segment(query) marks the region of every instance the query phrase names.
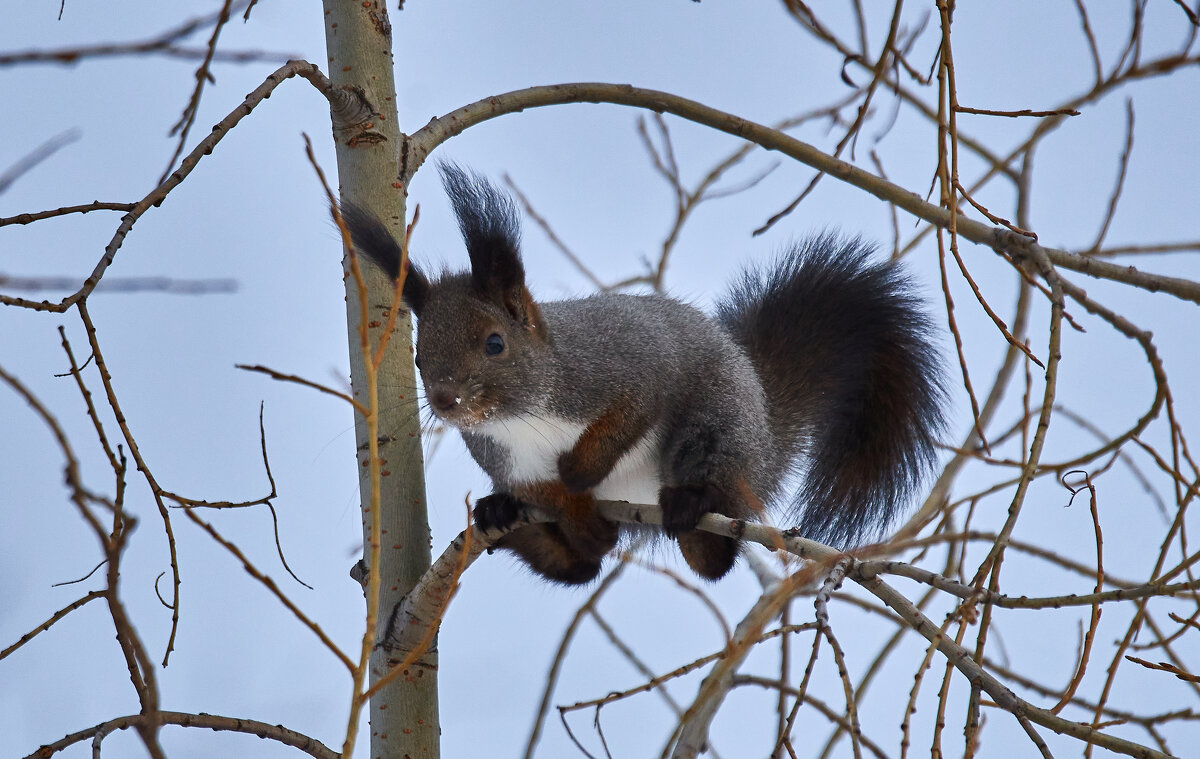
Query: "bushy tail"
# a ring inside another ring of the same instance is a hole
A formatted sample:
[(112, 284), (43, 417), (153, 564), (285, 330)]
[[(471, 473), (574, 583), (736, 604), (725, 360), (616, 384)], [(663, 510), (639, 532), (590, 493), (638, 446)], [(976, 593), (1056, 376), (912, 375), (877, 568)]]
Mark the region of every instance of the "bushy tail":
[(936, 441), (944, 429), (945, 390), (938, 352), (931, 343), (931, 326), (901, 269), (893, 262), (872, 261), (872, 247), (858, 239), (845, 240), (827, 233), (793, 247), (772, 270), (748, 272), (718, 307), (717, 317), (746, 350), (763, 383), (779, 457), (779, 477), (792, 468), (804, 473), (803, 482), (793, 502), (793, 517), (803, 514), (798, 527), (805, 536), (845, 548), (879, 537), (903, 508), (934, 462)]

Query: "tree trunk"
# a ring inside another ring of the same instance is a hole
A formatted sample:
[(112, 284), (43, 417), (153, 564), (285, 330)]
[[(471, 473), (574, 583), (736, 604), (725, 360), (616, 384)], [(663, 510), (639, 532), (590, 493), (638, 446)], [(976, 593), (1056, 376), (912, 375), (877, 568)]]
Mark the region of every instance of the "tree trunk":
[[(386, 6), (381, 0), (323, 0), (329, 75), (335, 87), (357, 89), (371, 112), (351, 124), (334, 122), (340, 195), (379, 216), (399, 240), (404, 236), (406, 187), (398, 179), (398, 162), (404, 137), (400, 132), (395, 103), (391, 32)], [(380, 578), (380, 624), (431, 564), (414, 366), (411, 355), (412, 322), (406, 313), (397, 322), (377, 377), (380, 392), (378, 437), (382, 471), (380, 514), (382, 521), (379, 566), (368, 568)], [(439, 749), (436, 645), (370, 701), (371, 757), (438, 757)], [(352, 383), (356, 400), (367, 403), (365, 366), (359, 338), (360, 307), (354, 278), (346, 275), (346, 295)], [(362, 265), (368, 293), (368, 319), (371, 345), (377, 344), (393, 297), (392, 283), (375, 267)], [(368, 452), (369, 432), (363, 416), (356, 415), (356, 435), (364, 532), (364, 563), (369, 564), (370, 541)], [(377, 648), (371, 662), (371, 683), (387, 673), (387, 655)]]

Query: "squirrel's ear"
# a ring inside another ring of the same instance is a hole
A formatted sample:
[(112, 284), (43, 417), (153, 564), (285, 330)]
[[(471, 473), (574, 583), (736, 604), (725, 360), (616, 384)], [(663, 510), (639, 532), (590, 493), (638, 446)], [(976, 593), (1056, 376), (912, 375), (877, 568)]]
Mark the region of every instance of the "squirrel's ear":
[(480, 297), (502, 306), (513, 320), (527, 329), (538, 331), (543, 329), (540, 312), (526, 285), (523, 264), (516, 249), (500, 245), (479, 245), (469, 248), (472, 267), (472, 280), (475, 291)]
[(473, 286), (480, 297), (502, 306), (513, 320), (527, 330), (544, 335), (545, 327), (538, 307), (525, 284), (523, 266), (518, 253), (515, 249), (494, 248), (477, 250), (471, 254)]
[(472, 284), (477, 294), (502, 306), (512, 318), (526, 328), (538, 332), (544, 331), (540, 313), (525, 284), (525, 271), (519, 254), (520, 226), (517, 210), (511, 198), (478, 174), (466, 172), (455, 164), (444, 162), (439, 164), (444, 186), (453, 206), (471, 263)]
[(420, 269), (416, 266), (410, 260), (402, 291), (402, 297), (413, 313), (419, 318), (426, 302), (431, 286), (428, 280)]
[(541, 337), (545, 337), (546, 328), (541, 316), (539, 308), (526, 287), (522, 283), (519, 287), (502, 293), (502, 305), (514, 320), (527, 330)]

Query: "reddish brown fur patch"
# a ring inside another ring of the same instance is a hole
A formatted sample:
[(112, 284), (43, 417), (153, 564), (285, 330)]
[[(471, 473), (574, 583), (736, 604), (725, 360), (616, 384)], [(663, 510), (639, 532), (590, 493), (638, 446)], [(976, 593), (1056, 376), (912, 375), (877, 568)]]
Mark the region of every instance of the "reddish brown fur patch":
[(587, 426), (571, 450), (560, 457), (559, 462), (560, 477), (570, 490), (576, 492), (584, 491), (596, 486), (609, 474), (623, 455), (634, 446), (647, 430), (650, 419), (633, 411), (633, 406), (624, 399), (619, 399)]
[(544, 342), (547, 336), (547, 330), (538, 306), (525, 284), (518, 283), (512, 287), (501, 292), (498, 299), (500, 304), (513, 320), (538, 340)]
[(559, 524), (567, 541), (579, 552), (589, 557), (598, 559), (608, 553), (615, 545), (617, 537), (617, 525), (601, 518), (596, 509), (594, 498), (588, 493), (571, 493), (561, 481), (544, 481), (537, 483), (519, 485), (513, 489), (513, 494), (521, 500), (560, 514)]
[(744, 519), (762, 511), (763, 505), (744, 478), (737, 476), (730, 481), (728, 489), (712, 485), (665, 488), (659, 493), (664, 512), (664, 525), (669, 534), (674, 534), (684, 559), (696, 573), (708, 579), (715, 580), (726, 574), (732, 567), (739, 551), (739, 540), (693, 529), (704, 513), (711, 512), (737, 519)]
[(539, 307), (526, 287), (522, 286), (519, 293), (523, 312), (523, 324), (530, 332), (540, 340), (545, 341), (547, 334), (546, 326), (541, 316)]
[[(734, 492), (734, 496), (751, 512), (755, 514), (761, 514), (765, 511), (765, 507), (763, 503), (752, 490), (748, 482), (743, 477), (738, 477), (733, 481)], [(741, 518), (749, 515), (746, 514), (731, 514), (732, 517)]]
[(566, 537), (559, 525), (551, 523), (529, 525), (506, 536), (499, 541), (499, 546), (517, 553), (532, 569), (548, 579), (567, 584), (583, 584), (594, 578), (599, 571), (601, 557), (591, 557), (581, 554)]
[(502, 538), (499, 545), (520, 555), (531, 568), (550, 579), (570, 584), (589, 582), (598, 572), (602, 558), (615, 547), (618, 536), (618, 525), (601, 518), (596, 510), (594, 498), (588, 493), (571, 493), (560, 481), (544, 481), (515, 486), (511, 492), (516, 498), (560, 515), (557, 523), (530, 525)]
[(739, 543), (734, 539), (696, 530), (679, 534), (677, 539), (680, 550), (686, 562), (692, 570), (706, 579), (715, 580), (723, 576), (732, 568), (739, 550)]
[(591, 494), (570, 492), (562, 482), (548, 480), (539, 482), (518, 484), (511, 489), (514, 496), (521, 500), (560, 514), (569, 521), (586, 521), (595, 515), (595, 504)]

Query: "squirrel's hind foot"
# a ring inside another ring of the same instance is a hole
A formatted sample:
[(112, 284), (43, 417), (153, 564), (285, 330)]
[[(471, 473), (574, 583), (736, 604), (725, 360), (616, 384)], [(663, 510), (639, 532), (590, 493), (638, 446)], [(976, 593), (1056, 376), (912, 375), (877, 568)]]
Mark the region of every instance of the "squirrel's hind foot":
[(659, 499), (663, 514), (663, 529), (667, 535), (676, 538), (683, 557), (691, 569), (706, 579), (715, 580), (725, 575), (732, 568), (739, 550), (739, 542), (735, 539), (696, 530), (696, 526), (704, 513), (713, 512), (730, 516), (738, 516), (744, 510), (720, 488), (710, 483), (697, 486), (665, 487), (661, 489)]
[(686, 562), (692, 570), (702, 577), (709, 580), (718, 580), (730, 571), (734, 564), (739, 551), (739, 540), (697, 530), (678, 534), (677, 539), (680, 550)]

